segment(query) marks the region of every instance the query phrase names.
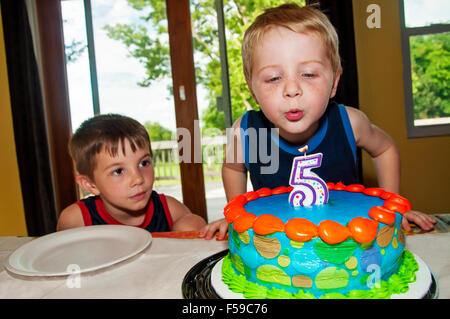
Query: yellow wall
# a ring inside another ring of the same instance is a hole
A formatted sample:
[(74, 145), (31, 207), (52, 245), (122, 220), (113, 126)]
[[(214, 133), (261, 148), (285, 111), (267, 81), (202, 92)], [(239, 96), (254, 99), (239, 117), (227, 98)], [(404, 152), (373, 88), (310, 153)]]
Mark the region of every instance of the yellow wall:
[[(450, 151), (450, 136), (408, 139), (405, 118), (405, 112), (403, 82), (403, 69), (400, 26), (398, 2), (391, 0), (353, 0), (353, 7), (358, 73), (359, 96), (360, 108), (375, 124), (391, 135), (398, 145), (401, 154), (402, 164), (401, 172), (402, 176), (401, 193), (411, 201), (414, 209), (429, 213), (450, 213), (450, 167), (449, 163)], [(373, 3), (378, 4), (381, 9), (381, 28), (369, 29), (366, 24), (366, 19), (371, 14), (366, 12), (368, 6)], [(364, 153), (363, 160), (364, 185), (369, 186), (376, 186), (376, 174), (370, 158)]]
[(0, 15), (0, 117), (1, 121), (0, 130), (0, 144), (2, 147), (2, 154), (0, 157), (0, 219), (0, 236), (27, 236), (26, 226), (18, 168), (17, 162), (12, 119), (9, 89), (7, 71), (2, 21)]

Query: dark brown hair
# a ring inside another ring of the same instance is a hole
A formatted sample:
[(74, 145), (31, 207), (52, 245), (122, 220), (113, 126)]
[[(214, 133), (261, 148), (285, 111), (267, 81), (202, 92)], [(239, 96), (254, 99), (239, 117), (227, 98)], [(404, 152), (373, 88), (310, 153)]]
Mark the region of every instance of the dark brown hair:
[(79, 174), (85, 175), (91, 178), (93, 177), (93, 172), (96, 166), (95, 155), (105, 149), (112, 157), (116, 156), (119, 150), (119, 144), (122, 144), (122, 151), (125, 155), (125, 140), (129, 141), (131, 149), (134, 153), (137, 149), (148, 148), (151, 156), (152, 154), (150, 139), (147, 131), (144, 126), (134, 119), (122, 115), (114, 114), (106, 114), (93, 117), (83, 122), (71, 138), (69, 145), (70, 154), (75, 163), (75, 167)]

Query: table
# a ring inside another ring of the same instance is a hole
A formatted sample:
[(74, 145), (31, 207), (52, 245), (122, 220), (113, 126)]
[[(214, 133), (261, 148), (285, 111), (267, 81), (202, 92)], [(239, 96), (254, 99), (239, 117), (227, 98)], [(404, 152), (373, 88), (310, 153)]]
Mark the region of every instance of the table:
[[(17, 276), (6, 271), (4, 267), (9, 255), (17, 248), (31, 240), (31, 237), (0, 237), (0, 299), (11, 298), (75, 298), (99, 299), (104, 298), (122, 298), (177, 299), (182, 298), (181, 286), (184, 276), (194, 265), (209, 256), (228, 248), (228, 241), (223, 241), (198, 239), (187, 239), (160, 237), (154, 237), (149, 247), (137, 256), (116, 265), (90, 273), (81, 274), (79, 288), (70, 288), (73, 284), (68, 284), (68, 277), (52, 277), (38, 278)], [(438, 282), (440, 299), (450, 299), (450, 250), (448, 246), (450, 242), (450, 232), (407, 236), (407, 248), (423, 259), (431, 270)]]

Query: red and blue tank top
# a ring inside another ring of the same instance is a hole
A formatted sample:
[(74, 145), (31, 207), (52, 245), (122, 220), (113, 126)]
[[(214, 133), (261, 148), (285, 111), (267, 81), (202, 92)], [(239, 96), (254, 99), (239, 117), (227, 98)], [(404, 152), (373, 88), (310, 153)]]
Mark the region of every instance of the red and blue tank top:
[[(254, 190), (265, 187), (274, 188), (281, 186), (289, 186), (289, 178), (294, 157), (302, 155), (297, 149), (305, 145), (293, 145), (279, 136), (273, 125), (265, 116), (262, 111), (248, 111), (241, 119), (241, 138), (245, 162)], [(330, 102), (324, 114), (320, 120), (318, 130), (308, 143), (308, 149), (307, 154), (318, 153), (323, 153), (323, 160), (321, 166), (312, 170), (326, 182), (341, 182), (347, 185), (359, 183), (357, 153), (357, 149), (350, 121), (344, 105)]]
[[(159, 194), (155, 191), (153, 191), (148, 204), (145, 217), (141, 225), (135, 226), (141, 228), (148, 230), (150, 232), (163, 232), (170, 231), (173, 223), (166, 199), (165, 195)], [(75, 203), (80, 207), (81, 210), (85, 226), (110, 224), (115, 225), (124, 225), (112, 217), (106, 210), (100, 197), (98, 196), (90, 196)]]

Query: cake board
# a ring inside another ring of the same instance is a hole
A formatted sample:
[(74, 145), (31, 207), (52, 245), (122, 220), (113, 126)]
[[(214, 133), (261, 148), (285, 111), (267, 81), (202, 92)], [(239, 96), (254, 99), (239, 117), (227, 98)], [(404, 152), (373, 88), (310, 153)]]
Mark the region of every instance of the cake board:
[[(189, 272), (185, 275), (182, 285), (182, 290), (183, 298), (188, 299), (245, 299), (244, 294), (232, 292), (222, 280), (222, 270), (221, 272), (223, 258), (228, 254), (229, 250), (225, 250), (204, 259), (191, 268)], [(438, 295), (438, 285), (434, 276), (422, 259), (413, 253), (415, 258), (419, 265), (419, 269), (416, 273), (416, 282), (409, 284), (409, 289), (406, 293), (400, 294), (395, 294), (391, 295), (391, 299), (437, 299)]]

